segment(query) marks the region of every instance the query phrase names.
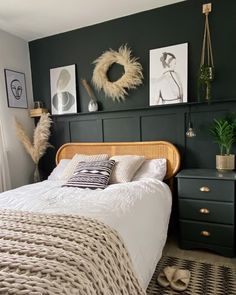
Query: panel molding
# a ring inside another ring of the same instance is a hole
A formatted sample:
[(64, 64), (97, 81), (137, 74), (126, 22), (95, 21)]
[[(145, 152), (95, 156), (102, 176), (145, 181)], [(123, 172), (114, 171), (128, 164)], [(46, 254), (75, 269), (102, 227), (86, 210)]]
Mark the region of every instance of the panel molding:
[[(54, 125), (52, 137), (52, 143), (57, 149), (61, 144), (75, 140), (102, 142), (107, 141), (127, 141), (168, 140), (174, 143), (180, 151), (182, 158), (182, 168), (215, 168), (215, 156), (218, 148), (208, 130), (213, 118), (223, 116), (229, 113), (236, 112), (236, 106), (235, 101), (228, 101), (223, 104), (219, 103), (207, 104), (209, 103), (190, 104), (179, 104), (178, 107), (173, 106), (169, 107), (152, 108), (139, 110), (130, 110), (110, 112), (101, 112), (85, 114), (81, 116), (70, 115), (53, 117)], [(190, 139), (186, 138), (185, 134), (187, 126), (188, 114), (190, 107), (192, 120), (197, 134), (196, 138)], [(236, 145), (234, 145), (233, 152), (236, 153)], [(50, 161), (54, 163), (54, 157)], [(150, 120), (149, 122), (144, 120)], [(158, 130), (153, 128), (159, 128)]]

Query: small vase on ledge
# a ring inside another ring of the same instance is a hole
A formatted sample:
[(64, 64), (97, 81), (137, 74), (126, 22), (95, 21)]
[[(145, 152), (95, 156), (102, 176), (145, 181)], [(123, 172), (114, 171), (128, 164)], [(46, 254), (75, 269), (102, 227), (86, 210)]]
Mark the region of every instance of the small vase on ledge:
[(33, 176), (33, 182), (36, 183), (41, 181), (40, 173), (39, 169), (38, 164), (35, 164), (35, 168)]
[(92, 98), (89, 102), (88, 107), (89, 112), (94, 112), (98, 110), (98, 106), (97, 101), (96, 101), (93, 99)]

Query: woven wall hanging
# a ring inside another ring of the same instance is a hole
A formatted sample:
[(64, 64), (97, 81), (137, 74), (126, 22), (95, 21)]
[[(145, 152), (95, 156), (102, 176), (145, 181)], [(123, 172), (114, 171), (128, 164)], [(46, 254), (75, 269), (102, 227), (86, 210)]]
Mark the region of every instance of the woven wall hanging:
[[(98, 58), (93, 62), (96, 65), (94, 69), (93, 74), (92, 81), (94, 85), (99, 91), (103, 90), (106, 96), (111, 98), (114, 101), (124, 101), (129, 89), (134, 89), (138, 86), (142, 84), (143, 75), (141, 63), (137, 62), (137, 58), (131, 56), (131, 49), (126, 46), (128, 45), (123, 45), (116, 51), (111, 49), (105, 52)], [(121, 64), (124, 68), (124, 74), (117, 80), (113, 82), (109, 81), (107, 73), (109, 69), (114, 63)]]

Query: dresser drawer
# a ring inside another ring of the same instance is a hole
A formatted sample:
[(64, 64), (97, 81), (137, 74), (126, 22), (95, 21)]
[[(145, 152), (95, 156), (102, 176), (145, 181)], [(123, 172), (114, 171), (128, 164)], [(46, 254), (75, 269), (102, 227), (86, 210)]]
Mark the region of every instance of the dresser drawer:
[(182, 178), (178, 178), (178, 189), (179, 197), (182, 198), (195, 199), (210, 200), (230, 202), (234, 202), (234, 188), (235, 186), (234, 181), (219, 180), (213, 179), (200, 179)]
[(234, 223), (234, 204), (232, 203), (215, 202), (211, 201), (211, 202), (199, 200), (179, 199), (179, 211), (180, 219), (188, 219), (207, 222), (212, 222), (216, 223), (229, 224), (233, 225)]
[(228, 247), (233, 247), (234, 243), (234, 227), (229, 225), (224, 225), (214, 224), (199, 222), (180, 220), (180, 230), (182, 239), (201, 243), (212, 244)]

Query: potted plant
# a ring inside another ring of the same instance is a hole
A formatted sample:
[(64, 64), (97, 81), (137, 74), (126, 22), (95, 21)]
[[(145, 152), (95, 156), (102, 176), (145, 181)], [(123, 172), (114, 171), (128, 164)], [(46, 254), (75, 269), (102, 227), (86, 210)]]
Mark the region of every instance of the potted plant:
[(203, 65), (200, 66), (198, 77), (198, 100), (200, 101), (203, 96), (205, 96), (205, 99), (209, 102), (210, 102), (212, 94), (211, 93), (211, 84), (214, 78), (214, 67), (203, 64)]
[(232, 145), (236, 140), (235, 129), (236, 131), (236, 120), (234, 119), (227, 118), (224, 118), (220, 119), (214, 119), (214, 122), (210, 129), (210, 132), (214, 138), (215, 142), (219, 145), (220, 153), (220, 155), (216, 155), (216, 169), (219, 170), (234, 170), (235, 166), (235, 155), (231, 154), (230, 154), (232, 146)]

